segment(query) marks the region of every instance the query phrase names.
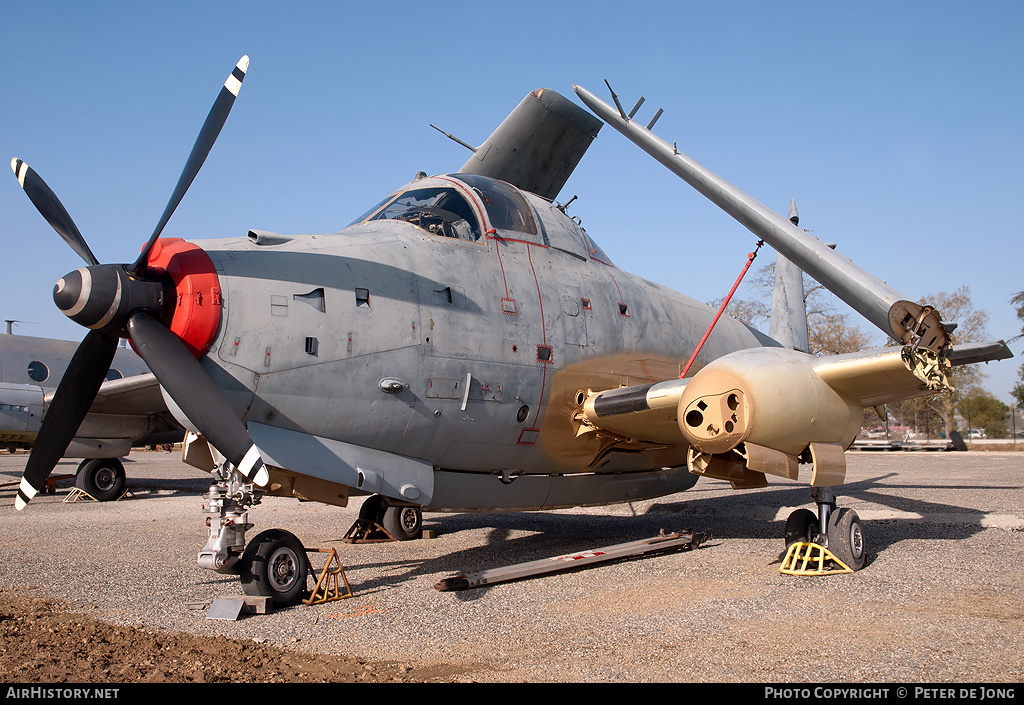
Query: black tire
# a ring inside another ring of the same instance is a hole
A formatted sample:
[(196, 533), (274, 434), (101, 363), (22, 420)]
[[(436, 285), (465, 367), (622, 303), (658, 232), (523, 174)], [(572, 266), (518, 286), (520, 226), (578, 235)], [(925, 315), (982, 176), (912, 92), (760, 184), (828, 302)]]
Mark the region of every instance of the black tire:
[(84, 461), (80, 466), (76, 475), (76, 486), (97, 501), (110, 501), (118, 499), (124, 494), (126, 486), (126, 476), (123, 465), (117, 458), (100, 458)]
[(850, 509), (844, 508), (832, 513), (829, 518), (827, 534), (829, 551), (839, 560), (854, 571), (860, 570), (866, 563), (866, 555), (865, 539), (862, 524), (856, 512)]
[(419, 507), (411, 506), (392, 506), (385, 509), (382, 525), (386, 531), (397, 539), (403, 541), (419, 539), (422, 535), (422, 512)]
[(382, 525), (385, 511), (387, 508), (381, 495), (372, 495), (365, 500), (360, 508), (359, 519)]
[(245, 595), (270, 597), (276, 607), (290, 606), (298, 602), (306, 591), (309, 568), (306, 553), (300, 541), (290, 532), (272, 528), (257, 535), (247, 546), (239, 562), (240, 581)]
[(817, 514), (807, 509), (798, 509), (791, 513), (787, 519), (785, 530), (785, 543), (787, 550), (793, 543), (813, 541), (818, 538), (819, 529)]

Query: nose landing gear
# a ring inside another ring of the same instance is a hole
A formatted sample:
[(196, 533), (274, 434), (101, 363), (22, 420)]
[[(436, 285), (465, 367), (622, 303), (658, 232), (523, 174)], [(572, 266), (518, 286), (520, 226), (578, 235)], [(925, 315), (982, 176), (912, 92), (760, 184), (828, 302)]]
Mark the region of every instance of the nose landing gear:
[(863, 526), (857, 512), (848, 508), (837, 509), (835, 495), (832, 488), (812, 488), (812, 495), (818, 507), (818, 515), (807, 509), (799, 509), (793, 512), (787, 520), (785, 532), (786, 552), (780, 571), (787, 574), (814, 575), (854, 572), (864, 567), (867, 558)]
[(259, 534), (249, 543), (240, 561), (240, 579), (243, 590), (247, 595), (271, 597), (275, 605), (279, 607), (295, 604), (302, 596), (306, 590), (309, 565), (305, 550), (298, 538), (289, 532), (277, 529), (270, 529)]

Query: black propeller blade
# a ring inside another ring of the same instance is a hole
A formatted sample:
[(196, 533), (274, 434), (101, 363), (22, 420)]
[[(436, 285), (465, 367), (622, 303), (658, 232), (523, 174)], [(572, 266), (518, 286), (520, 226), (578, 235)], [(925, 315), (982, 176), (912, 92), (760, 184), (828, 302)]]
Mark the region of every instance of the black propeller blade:
[(38, 174), (19, 158), (13, 158), (11, 164), (13, 170), (21, 186), (37, 209), (63, 239), (90, 265), (100, 264), (98, 260), (91, 251), (83, 237), (64, 207), (53, 192)]
[(161, 323), (147, 313), (141, 312), (130, 317), (128, 324), (129, 334), (135, 348), (179, 408), (208, 441), (223, 454), (228, 461), (250, 480), (264, 486), (268, 478), (261, 459), (247, 431), (222, 392), (181, 340)]
[(118, 338), (94, 331), (90, 331), (77, 349), (59, 384), (52, 401), (42, 419), (41, 426), (25, 469), (16, 499), (16, 509), (23, 509), (29, 500), (43, 487), (48, 476), (61, 458), (74, 437), (108, 372), (117, 348)]
[(150, 250), (201, 168), (221, 130), (235, 101), (249, 63), (249, 56), (243, 56), (227, 79), (214, 104), (201, 130), (170, 199), (157, 225), (138, 258), (128, 269), (131, 274), (137, 273), (145, 266)]
[(248, 66), (248, 56), (243, 56), (225, 83), (202, 128), (165, 211), (138, 259), (128, 267), (100, 264), (62, 204), (34, 170), (17, 158), (12, 160), (12, 169), (32, 203), (63, 239), (90, 265), (62, 278), (54, 290), (54, 300), (67, 316), (91, 328), (70, 362), (46, 412), (23, 475), (16, 503), (19, 510), (39, 491), (76, 434), (109, 370), (120, 337), (127, 334), (162, 386), (197, 429), (249, 479), (265, 486), (268, 476), (261, 459), (246, 430), (225, 397), (182, 341), (161, 322), (166, 307), (173, 305), (173, 296), (167, 296), (166, 281), (144, 270), (151, 249), (207, 157), (228, 116)]

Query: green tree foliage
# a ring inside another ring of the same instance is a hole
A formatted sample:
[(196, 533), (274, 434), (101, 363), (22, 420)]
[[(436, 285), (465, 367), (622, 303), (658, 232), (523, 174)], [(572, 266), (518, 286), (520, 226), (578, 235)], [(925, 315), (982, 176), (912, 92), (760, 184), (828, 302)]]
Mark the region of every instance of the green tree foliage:
[(1008, 435), (1009, 427), (1010, 407), (983, 391), (975, 391), (967, 395), (962, 396), (957, 403), (957, 409), (962, 417), (968, 422), (969, 428), (978, 429), (984, 429), (987, 437), (992, 438), (1002, 438)]
[[(805, 275), (804, 280), (804, 298), (807, 314), (810, 353), (819, 356), (856, 352), (869, 346), (871, 341), (869, 336), (852, 321), (847, 313), (840, 310), (832, 296), (824, 287)], [(771, 300), (775, 277), (775, 263), (770, 262), (748, 276), (743, 285), (747, 298), (733, 296), (725, 312), (754, 328), (767, 332), (771, 314)], [(717, 308), (721, 305), (724, 297), (707, 303)]]

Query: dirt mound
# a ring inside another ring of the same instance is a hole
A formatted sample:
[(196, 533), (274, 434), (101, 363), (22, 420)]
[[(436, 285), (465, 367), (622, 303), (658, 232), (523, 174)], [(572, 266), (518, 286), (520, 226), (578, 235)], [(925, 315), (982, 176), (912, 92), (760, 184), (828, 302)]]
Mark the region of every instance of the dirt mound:
[(409, 665), (370, 662), (354, 657), (309, 654), (260, 644), (253, 641), (165, 632), (109, 624), (68, 611), (66, 607), (53, 600), (22, 591), (0, 590), (0, 683), (134, 683), (235, 682), (258, 683), (284, 682), (299, 683), (322, 682), (450, 682), (463, 679), (463, 669), (417, 669)]

